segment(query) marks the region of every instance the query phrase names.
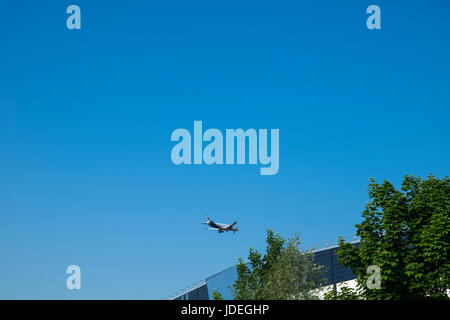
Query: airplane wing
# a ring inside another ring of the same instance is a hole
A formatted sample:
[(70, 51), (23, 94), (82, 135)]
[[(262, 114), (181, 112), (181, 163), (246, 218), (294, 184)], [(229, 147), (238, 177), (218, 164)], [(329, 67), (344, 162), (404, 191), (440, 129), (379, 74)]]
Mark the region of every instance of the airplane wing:
[(234, 223), (230, 225), (225, 228), (227, 230), (231, 230), (232, 227), (237, 224), (237, 221), (234, 221), (236, 222), (232, 222)]
[(205, 230), (212, 230), (217, 231), (220, 229), (216, 228), (208, 228)]

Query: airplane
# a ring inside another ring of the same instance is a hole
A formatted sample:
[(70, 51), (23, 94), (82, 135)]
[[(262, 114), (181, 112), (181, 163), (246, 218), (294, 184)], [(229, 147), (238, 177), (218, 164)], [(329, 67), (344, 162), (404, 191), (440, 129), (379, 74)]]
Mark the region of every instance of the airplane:
[(233, 222), (230, 226), (229, 224), (217, 223), (211, 220), (208, 215), (206, 215), (207, 221), (201, 224), (205, 224), (211, 227), (212, 228), (207, 228), (207, 230), (212, 230), (217, 231), (220, 233), (231, 231), (235, 232), (234, 233), (239, 230), (235, 225), (237, 224), (237, 221)]

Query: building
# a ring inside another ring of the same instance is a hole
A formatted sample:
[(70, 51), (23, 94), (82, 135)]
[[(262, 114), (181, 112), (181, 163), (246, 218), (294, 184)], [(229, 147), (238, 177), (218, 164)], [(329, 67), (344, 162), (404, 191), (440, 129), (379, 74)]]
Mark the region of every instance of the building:
[[(192, 285), (180, 291), (175, 293), (168, 298), (171, 300), (209, 300), (212, 296), (212, 290), (214, 289), (221, 293), (222, 297), (225, 299), (232, 299), (230, 288), (237, 277), (236, 266), (231, 266)], [(324, 266), (325, 271), (324, 276), (328, 283), (336, 289), (338, 284), (347, 281), (356, 279), (356, 277), (350, 269), (343, 266), (338, 263), (336, 252), (338, 245), (329, 246), (327, 241), (325, 242), (325, 246), (319, 249), (311, 249), (316, 263)], [(356, 246), (359, 246), (359, 241), (355, 239), (355, 240), (349, 242)]]

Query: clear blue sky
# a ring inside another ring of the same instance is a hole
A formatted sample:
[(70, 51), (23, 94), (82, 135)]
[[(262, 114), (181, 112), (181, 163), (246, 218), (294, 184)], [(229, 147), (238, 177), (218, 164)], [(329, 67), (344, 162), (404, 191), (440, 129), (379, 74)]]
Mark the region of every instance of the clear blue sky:
[[(0, 298), (115, 298), (158, 299), (235, 263), (239, 256), (246, 256), (250, 245), (263, 251), (266, 227), (288, 236), (299, 230), (305, 245), (353, 233), (367, 199), (366, 189), (369, 177), (389, 180), (398, 185), (405, 174), (446, 176), (450, 171), (449, 131), (450, 103), (450, 6), (448, 1), (176, 1), (22, 1), (5, 0), (0, 2)], [(192, 130), (193, 120), (202, 120), (204, 128), (280, 128), (280, 170), (276, 176), (260, 176), (258, 166), (175, 166), (170, 159), (172, 130), (182, 127)], [(239, 232), (225, 234), (203, 231), (200, 224), (207, 213), (220, 222), (238, 221)], [(82, 269), (82, 290), (67, 291), (65, 268), (74, 263)], [(378, 3), (382, 12), (382, 29), (371, 31), (365, 27), (366, 7)], [(82, 29), (71, 31), (66, 28), (66, 7), (72, 3), (81, 6)]]

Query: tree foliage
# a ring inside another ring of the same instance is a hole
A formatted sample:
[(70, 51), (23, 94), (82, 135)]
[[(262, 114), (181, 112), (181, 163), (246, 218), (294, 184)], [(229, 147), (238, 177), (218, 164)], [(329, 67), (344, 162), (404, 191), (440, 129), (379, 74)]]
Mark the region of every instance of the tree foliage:
[(212, 292), (212, 296), (213, 300), (223, 300), (223, 298), (221, 294), (215, 289), (213, 287)]
[(249, 251), (248, 262), (247, 264), (240, 257), (237, 267), (237, 272), (238, 276), (232, 288), (234, 299), (243, 300), (256, 300), (269, 299), (273, 300), (302, 299), (314, 299), (318, 297), (315, 291), (319, 286), (323, 284), (322, 273), (322, 267), (314, 264), (312, 254), (301, 250), (299, 246), (300, 241), (297, 233), (292, 239), (286, 240), (278, 234), (274, 234), (272, 230), (267, 230), (267, 244), (266, 253), (263, 255), (251, 247)]
[[(358, 288), (362, 298), (369, 299), (449, 299), (447, 294), (450, 287), (450, 226), (449, 222), (450, 202), (450, 178), (439, 179), (430, 174), (426, 179), (410, 176), (406, 176), (403, 181), (400, 190), (396, 190), (390, 182), (386, 181), (380, 184), (371, 179), (368, 189), (370, 199), (363, 213), (363, 222), (356, 225), (358, 235), (361, 239), (359, 248), (340, 240), (340, 248), (337, 253), (340, 263), (351, 268), (357, 276)], [(381, 289), (369, 289), (366, 284), (369, 275), (366, 271), (369, 265), (378, 265), (381, 271)]]
[(356, 290), (352, 289), (347, 286), (343, 286), (339, 288), (339, 291), (336, 291), (333, 289), (325, 293), (324, 298), (324, 300), (357, 300), (361, 299), (361, 297)]

